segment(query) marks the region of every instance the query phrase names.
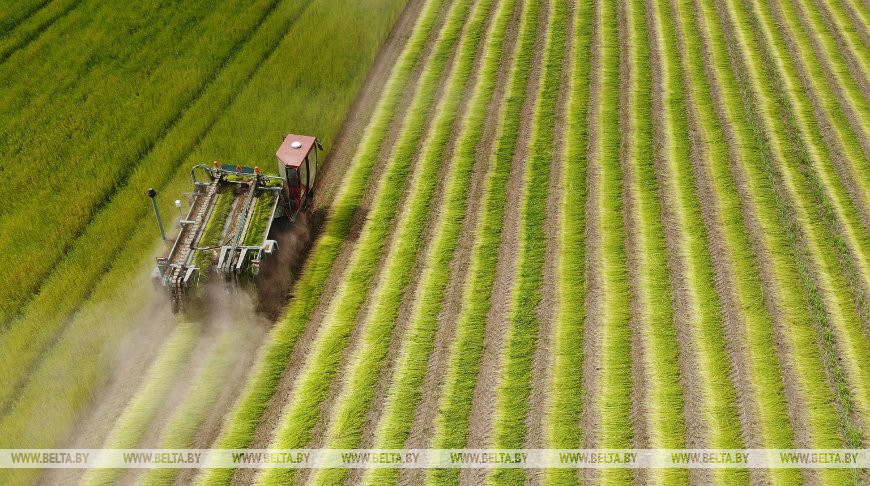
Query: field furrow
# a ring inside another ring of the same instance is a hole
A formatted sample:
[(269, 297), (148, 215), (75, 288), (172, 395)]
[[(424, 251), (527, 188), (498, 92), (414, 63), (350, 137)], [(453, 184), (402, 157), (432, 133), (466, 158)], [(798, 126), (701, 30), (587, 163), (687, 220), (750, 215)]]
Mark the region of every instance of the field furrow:
[[(69, 0), (55, 1), (45, 0), (38, 7), (17, 20), (15, 25), (0, 25), (0, 64), (5, 62), (18, 51), (24, 48), (58, 20), (62, 18), (81, 4), (83, 0)], [(23, 4), (27, 2), (15, 2)]]
[[(368, 411), (371, 405), (389, 347), (401, 304), (407, 297), (417, 253), (423, 253), (426, 227), (438, 224), (431, 219), (441, 217), (431, 209), (439, 183), (457, 184), (453, 142), (456, 138), (455, 128), (465, 96), (477, 82), (475, 71), (479, 70), (478, 48), (488, 30), (487, 25), (493, 18), (493, 0), (485, 0), (475, 6), (458, 52), (448, 84), (438, 100), (431, 131), (416, 154), (420, 159), (413, 174), (410, 189), (410, 198), (396, 224), (398, 232), (386, 257), (386, 263), (375, 289), (370, 298), (370, 310), (362, 325), (362, 336), (356, 344), (337, 402), (341, 404), (332, 410), (324, 445), (328, 448), (353, 448), (359, 446)], [(333, 484), (343, 481), (347, 471), (336, 469), (316, 471), (311, 482), (316, 484)], [(441, 186), (439, 193), (450, 191), (446, 186)]]
[[(793, 137), (797, 135), (787, 126), (783, 126), (788, 119), (788, 112), (782, 113), (783, 106), (778, 105), (771, 75), (763, 71), (763, 67), (773, 67), (774, 62), (764, 62), (757, 48), (762, 42), (747, 40), (754, 21), (746, 10), (730, 2), (723, 6), (723, 14), (734, 21), (736, 39), (743, 55), (748, 83), (752, 93), (759, 102), (760, 121), (775, 161), (779, 162), (773, 170), (780, 169), (786, 174), (772, 174), (794, 211), (793, 221), (810, 260), (807, 270), (822, 297), (822, 304), (834, 330), (853, 397), (866, 431), (868, 418), (867, 380), (862, 376), (867, 368), (869, 348), (864, 344), (860, 321), (849, 292), (846, 274), (839, 272), (837, 251), (844, 251), (846, 246), (837, 233), (833, 233), (825, 226), (833, 220), (829, 200), (811, 206), (812, 196), (820, 197), (818, 184), (806, 168), (799, 175), (791, 165), (804, 158)], [(820, 216), (813, 210), (827, 209), (829, 214)]]
[[(584, 300), (586, 296), (585, 221), (587, 172), (589, 96), (591, 63), (589, 53), (591, 49), (594, 25), (592, 16), (594, 3), (590, 1), (576, 1), (574, 7), (572, 37), (572, 54), (569, 65), (565, 68), (569, 75), (568, 98), (565, 105), (564, 121), (563, 156), (560, 179), (558, 254), (556, 258), (556, 290), (549, 387), (549, 408), (546, 413), (547, 428), (546, 445), (556, 448), (579, 448), (583, 441), (580, 425), (583, 382), (583, 375), (577, 371), (584, 369), (583, 343), (585, 312)], [(579, 479), (576, 471), (560, 469), (546, 470), (546, 481), (564, 484), (579, 484)]]
[[(531, 61), (540, 17), (540, 5), (536, 2), (529, 2), (523, 11), (517, 49), (508, 83), (508, 91), (503, 105), (495, 147), (487, 180), (467, 279), (463, 290), (462, 307), (456, 318), (456, 330), (454, 339), (450, 346), (450, 352), (434, 435), (431, 440), (431, 447), (447, 448), (464, 446), (469, 439), (468, 426), (483, 352), (485, 323), (491, 306), (490, 298), (496, 278), (498, 254), (494, 249), (498, 247), (501, 239), (507, 199), (509, 180), (515, 166), (515, 152), (520, 134), (521, 114), (525, 104), (531, 68)], [(458, 483), (459, 470), (432, 470), (428, 479), (431, 483)]]
[[(629, 275), (631, 291), (632, 368), (634, 424), (634, 448), (683, 448), (686, 444), (686, 423), (684, 417), (690, 413), (685, 406), (681, 365), (679, 361), (680, 350), (675, 325), (667, 252), (654, 158), (652, 63), (645, 5), (641, 0), (622, 5), (621, 24), (623, 45), (630, 46), (622, 52), (622, 79), (626, 80), (628, 87), (623, 90), (621, 123), (622, 151), (624, 218), (627, 230), (626, 249), (629, 256)], [(688, 478), (685, 470), (639, 471), (638, 476), (641, 481), (685, 483)]]
[[(373, 207), (355, 247), (347, 273), (335, 294), (320, 332), (294, 388), (294, 393), (277, 427), (272, 445), (281, 448), (304, 447), (311, 438), (311, 429), (319, 418), (321, 403), (337, 370), (342, 352), (346, 347), (364, 301), (381, 267), (380, 260), (390, 244), (398, 244), (395, 238), (388, 239), (400, 210), (399, 206), (414, 167), (411, 163), (418, 148), (426, 139), (430, 111), (436, 110), (442, 75), (446, 84), (457, 75), (457, 54), (469, 41), (468, 28), (481, 4), (462, 0), (452, 5), (432, 58), (421, 76), (420, 90), (416, 94), (395, 150), (373, 197)], [(260, 476), (260, 482), (265, 484), (295, 480), (294, 471), (273, 469)], [(425, 198), (425, 194), (410, 192), (406, 198)]]

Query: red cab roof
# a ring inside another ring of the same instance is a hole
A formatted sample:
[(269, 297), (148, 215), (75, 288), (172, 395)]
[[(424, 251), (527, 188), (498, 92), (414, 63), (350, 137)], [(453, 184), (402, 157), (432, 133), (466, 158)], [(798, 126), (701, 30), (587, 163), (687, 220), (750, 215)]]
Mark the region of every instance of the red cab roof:
[(288, 134), (283, 141), (276, 154), (278, 160), (287, 167), (299, 167), (302, 162), (312, 149), (317, 139), (311, 136)]

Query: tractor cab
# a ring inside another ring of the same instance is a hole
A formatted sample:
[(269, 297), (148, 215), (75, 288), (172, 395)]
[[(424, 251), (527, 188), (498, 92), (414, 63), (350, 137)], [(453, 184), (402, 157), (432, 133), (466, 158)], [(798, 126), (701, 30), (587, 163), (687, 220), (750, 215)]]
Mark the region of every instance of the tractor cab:
[(276, 153), (279, 175), (285, 183), (286, 197), (289, 202), (291, 215), (295, 213), (311, 197), (318, 168), (318, 151), (323, 149), (316, 137), (288, 134)]

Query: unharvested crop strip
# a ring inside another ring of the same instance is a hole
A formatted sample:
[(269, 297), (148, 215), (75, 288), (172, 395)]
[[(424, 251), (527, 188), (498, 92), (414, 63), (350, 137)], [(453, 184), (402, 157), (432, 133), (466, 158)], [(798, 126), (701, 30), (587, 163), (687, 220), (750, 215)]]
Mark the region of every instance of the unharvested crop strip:
[[(144, 216), (148, 206), (141, 204), (141, 187), (158, 187), (197, 145), (231, 105), (243, 86), (248, 82), (278, 45), (284, 34), (307, 10), (309, 3), (292, 0), (287, 2), (275, 1), (263, 11), (249, 31), (235, 42), (224, 59), (208, 75), (189, 98), (165, 124), (154, 138), (141, 148), (135, 162), (129, 163), (117, 174), (115, 182), (90, 210), (91, 217), (70, 234), (70, 238), (61, 245), (56, 245), (55, 263), (47, 265), (43, 273), (34, 277), (31, 295), (39, 295), (58, 278), (53, 274), (70, 264), (66, 260), (87, 246), (88, 264), (83, 266), (89, 270), (87, 277), (79, 270), (76, 275), (77, 301), (93, 287), (86, 282), (94, 282), (103, 267), (94, 261), (96, 254), (108, 263), (123, 245), (122, 232), (117, 228), (119, 220), (133, 221)], [(111, 219), (114, 238), (103, 235), (96, 242), (90, 241), (89, 234), (95, 230), (90, 226), (102, 220)], [(35, 305), (32, 298), (19, 303), (20, 307), (11, 309), (10, 314), (22, 310), (22, 318), (27, 318), (26, 312), (43, 306)], [(123, 216), (119, 216), (120, 206), (124, 206)], [(94, 253), (94, 245), (104, 250)], [(72, 295), (64, 295), (68, 302)], [(50, 256), (46, 256), (44, 261), (49, 262)]]
[[(464, 447), (468, 433), (468, 420), (483, 349), (484, 324), (491, 304), (490, 298), (494, 284), (497, 254), (492, 249), (497, 247), (501, 237), (506, 203), (507, 183), (519, 134), (520, 122), (519, 115), (523, 107), (541, 6), (533, 0), (523, 11), (518, 45), (499, 124), (499, 134), (484, 192), (484, 198), (469, 273), (463, 293), (463, 308), (457, 319), (457, 329), (451, 352), (433, 444), (436, 448)], [(458, 470), (431, 470), (428, 482), (455, 484), (458, 480)]]
[[(482, 137), (489, 106), (493, 96), (500, 62), (504, 59), (500, 54), (501, 49), (510, 50), (513, 46), (503, 45), (508, 24), (517, 0), (502, 0), (499, 4), (494, 25), (486, 40), (479, 81), (476, 85), (456, 149), (452, 174), (449, 178), (441, 216), (436, 228), (412, 313), (410, 328), (400, 351), (393, 382), (375, 441), (375, 446), (383, 448), (401, 448), (407, 440), (413, 416), (422, 394), (421, 388), (425, 375), (428, 358), (432, 350), (439, 315), (443, 307), (447, 284), (452, 272), (448, 266), (458, 245), (458, 240), (469, 203), (466, 190), (475, 168), (476, 148)], [(365, 483), (373, 485), (396, 481), (398, 470), (388, 469), (370, 470)]]
[(29, 14), (11, 29), (9, 30), (11, 34), (0, 39), (0, 64), (2, 64), (14, 54), (24, 48), (37, 38), (57, 21), (65, 16), (81, 4), (83, 0), (67, 0), (63, 1), (51, 1), (50, 5), (46, 6), (47, 1), (37, 10)]
[[(322, 295), (331, 269), (350, 230), (354, 216), (361, 203), (368, 181), (400, 100), (405, 85), (409, 82), (415, 67), (422, 57), (426, 44), (438, 17), (438, 12), (443, 4), (443, 0), (430, 0), (426, 5), (405, 48), (399, 58), (368, 126), (352, 163), (325, 223), (323, 232), (311, 253), (302, 274), (294, 287), (295, 298), (287, 308), (286, 316), (271, 332), (265, 349), (240, 400), (229, 416), (229, 420), (216, 443), (220, 448), (243, 448), (250, 444), (260, 419), (277, 387), (289, 356)], [(210, 470), (199, 480), (203, 484), (228, 484), (232, 478), (233, 470)]]
[(46, 281), (38, 294), (23, 307), (21, 316), (4, 334), (0, 334), (0, 346), (7, 346), (10, 342), (17, 349), (17, 353), (6, 353), (4, 358), (16, 361), (0, 371), (0, 383), (7, 383), (0, 392), (0, 404), (8, 403), (24, 382), (46, 351), (54, 345), (73, 320), (67, 315), (88, 299), (99, 279), (124, 246), (126, 239), (122, 236), (142, 218), (147, 208), (141, 201), (141, 188), (149, 186), (162, 187), (152, 183), (169, 177), (154, 174), (171, 174), (189, 152), (211, 128), (224, 112), (213, 108), (217, 106), (226, 109), (235, 98), (235, 94), (253, 75), (276, 45), (284, 29), (292, 25), (298, 17), (299, 9), (289, 11), (289, 17), (276, 16), (262, 33), (272, 37), (264, 44), (251, 42), (241, 52), (240, 63), (230, 66), (211, 86), (177, 125), (178, 131), (170, 131), (163, 144), (157, 147), (140, 167), (132, 171), (130, 179), (72, 245), (71, 250)]
[[(399, 204), (412, 167), (411, 162), (426, 132), (425, 127), (434, 104), (442, 75), (449, 80), (456, 75), (455, 49), (469, 41), (464, 27), (473, 2), (469, 0), (460, 0), (453, 4), (438, 39), (434, 54), (421, 76), (420, 89), (415, 95), (395, 150), (373, 197), (373, 207), (352, 254), (347, 273), (336, 292), (321, 328), (321, 332), (294, 388), (295, 392), (281, 419), (273, 442), (274, 446), (286, 448), (303, 447), (311, 439), (311, 431), (320, 416), (320, 405), (328, 392), (331, 381), (337, 370), (342, 352), (347, 345), (357, 317), (375, 277), (376, 269), (386, 249), (388, 238), (399, 210)], [(295, 471), (272, 469), (260, 475), (260, 482), (266, 484), (296, 480)]]
[[(635, 411), (635, 447), (664, 448), (684, 448), (686, 444), (686, 425), (682, 384), (688, 383), (681, 376), (678, 352), (679, 348), (672, 304), (666, 240), (663, 227), (654, 159), (654, 144), (652, 74), (650, 46), (645, 7), (643, 0), (634, 0), (622, 5), (621, 24), (623, 43), (627, 47), (622, 53), (623, 77), (627, 85), (622, 92), (622, 150), (624, 218), (627, 231), (627, 243), (632, 304), (632, 331), (633, 379), (636, 385), (633, 391), (633, 407)], [(643, 471), (648, 480), (668, 483), (688, 481), (686, 470)]]
[[(863, 339), (854, 303), (849, 297), (845, 277), (837, 268), (837, 250), (844, 251), (844, 244), (837, 233), (832, 234), (824, 228), (832, 219), (830, 203), (823, 199), (817, 203), (822, 208), (808, 207), (808, 203), (821, 196), (817, 181), (805, 181), (808, 171), (805, 167), (802, 174), (797, 174), (791, 165), (796, 159), (806, 165), (806, 155), (789, 136), (797, 136), (791, 129), (780, 126), (789, 120), (789, 112), (781, 113), (788, 101), (777, 98), (771, 83), (770, 73), (761, 74), (765, 66), (769, 67), (774, 61), (762, 59), (763, 54), (755, 50), (756, 42), (747, 40), (747, 24), (752, 26), (755, 19), (738, 6), (728, 2), (725, 14), (734, 21), (736, 38), (741, 48), (752, 93), (759, 101), (761, 108), (760, 125), (770, 139), (769, 144), (775, 160), (784, 162), (778, 166), (789, 173), (771, 175), (792, 204), (796, 236), (804, 247), (808, 257), (803, 263), (808, 281), (807, 287), (814, 293), (820, 307), (817, 318), (831, 322), (857, 409), (861, 413), (865, 431), (870, 431), (870, 398), (866, 384), (870, 383), (864, 375), (870, 367), (870, 350), (859, 344)], [(812, 209), (827, 210), (825, 217), (808, 211)]]
[[(555, 122), (566, 44), (566, 32), (570, 18), (567, 0), (550, 1), (544, 59), (536, 98), (529, 144), (529, 159), (525, 163), (525, 182), (520, 204), (520, 246), (516, 274), (510, 309), (508, 333), (502, 359), (494, 424), (494, 447), (499, 448), (522, 448), (526, 440), (526, 424), (531, 390), (532, 362), (539, 327), (538, 308), (542, 299), (541, 290), (547, 246), (545, 225), (550, 172), (555, 154)], [(523, 483), (525, 476), (522, 469), (500, 469), (493, 472), (490, 481), (496, 483)]]
[[(160, 355), (150, 369), (142, 387), (119, 420), (104, 444), (104, 448), (111, 449), (135, 448), (142, 436), (161, 406), (173, 383), (175, 378), (184, 368), (185, 363), (196, 342), (196, 327), (189, 323), (183, 323), (178, 325), (164, 347)], [(117, 480), (123, 473), (125, 469), (91, 469), (82, 480), (83, 484), (106, 484)]]
[[(727, 38), (725, 32), (715, 20), (717, 13), (711, 4), (696, 1), (694, 5), (699, 14), (698, 24), (705, 58), (709, 60), (706, 71), (713, 100), (721, 98), (726, 102), (712, 104), (728, 143), (731, 170), (754, 252), (761, 258), (763, 284), (777, 289), (782, 302), (781, 312), (791, 311), (784, 318), (794, 319), (797, 327), (792, 331), (798, 339), (807, 339), (806, 322), (812, 319), (818, 327), (827, 328), (827, 316), (821, 310), (817, 292), (811, 282), (807, 281), (806, 257), (800, 250), (797, 236), (782, 195), (769, 181), (771, 176), (757, 160), (768, 156), (770, 149), (765, 143), (761, 127), (753, 108), (755, 104), (748, 96), (748, 92), (742, 85), (741, 70), (733, 67), (738, 58), (730, 49), (735, 46)], [(851, 408), (848, 393), (836, 384), (841, 420), (844, 414), (848, 418)], [(828, 373), (842, 376), (841, 371), (828, 367)], [(812, 364), (803, 358), (797, 361), (798, 365)], [(850, 438), (849, 427), (845, 427), (841, 433)], [(823, 432), (815, 429), (816, 438), (822, 438)], [(770, 263), (764, 263), (764, 255), (770, 255)], [(812, 350), (803, 356), (812, 356)]]
[[(437, 106), (432, 131), (424, 142), (421, 155), (411, 182), (410, 195), (396, 225), (397, 233), (386, 257), (386, 267), (371, 298), (372, 309), (364, 324), (365, 329), (351, 362), (347, 381), (338, 399), (338, 406), (333, 412), (325, 444), (326, 448), (353, 448), (358, 446), (365, 423), (366, 413), (374, 397), (382, 363), (386, 355), (400, 306), (408, 290), (416, 254), (423, 248), (422, 238), (439, 181), (446, 180), (456, 188), (454, 157), (447, 158), (445, 153), (463, 98), (473, 74), (474, 62), (491, 14), (493, 0), (484, 0), (475, 6), (458, 52), (448, 86)], [(320, 470), (313, 478), (313, 484), (335, 484), (343, 481), (347, 471), (343, 469)]]

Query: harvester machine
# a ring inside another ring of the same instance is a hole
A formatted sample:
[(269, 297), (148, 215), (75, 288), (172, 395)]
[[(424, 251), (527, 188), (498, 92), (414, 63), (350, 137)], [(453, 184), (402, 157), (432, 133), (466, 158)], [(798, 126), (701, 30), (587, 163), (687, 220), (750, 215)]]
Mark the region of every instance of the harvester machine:
[[(278, 249), (278, 242), (273, 237), (273, 223), (283, 218), (287, 224), (292, 224), (301, 210), (310, 203), (318, 167), (318, 150), (323, 150), (320, 142), (312, 136), (286, 135), (277, 152), (277, 175), (264, 175), (258, 166), (227, 165), (214, 162), (212, 166), (198, 165), (191, 169), (193, 188), (188, 213), (180, 220), (180, 229), (167, 256), (157, 257), (157, 265), (151, 275), (155, 283), (168, 291), (174, 313), (184, 309), (193, 291), (210, 278), (220, 275), (225, 282), (239, 283), (244, 279), (256, 279), (261, 266), (278, 259), (270, 258)], [(158, 211), (157, 218), (163, 233), (163, 225)], [(148, 191), (153, 200), (156, 193), (153, 189)]]

